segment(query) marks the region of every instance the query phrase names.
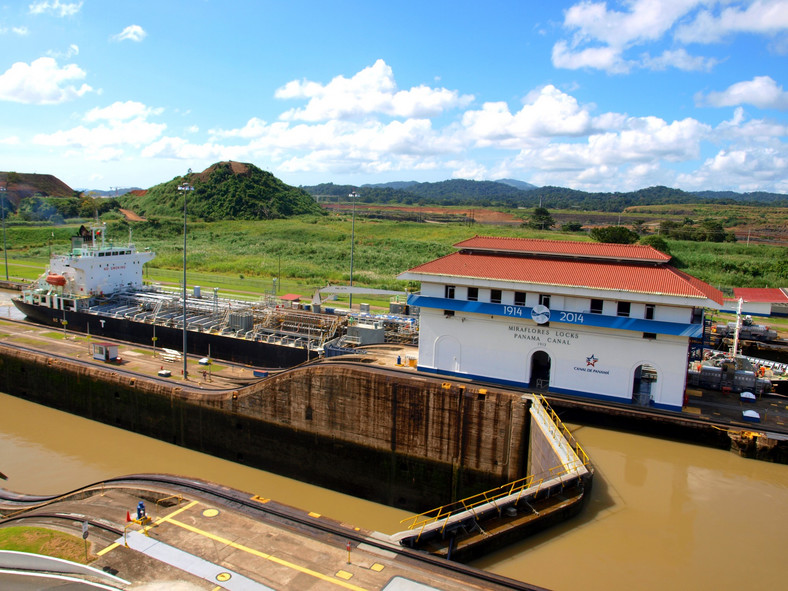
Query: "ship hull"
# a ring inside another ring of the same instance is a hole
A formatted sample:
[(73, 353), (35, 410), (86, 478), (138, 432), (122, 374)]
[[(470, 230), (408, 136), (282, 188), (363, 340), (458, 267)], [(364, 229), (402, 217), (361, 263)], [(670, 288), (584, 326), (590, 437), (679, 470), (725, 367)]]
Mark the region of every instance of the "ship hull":
[[(81, 311), (64, 311), (26, 302), (19, 299), (12, 299), (13, 303), (26, 317), (34, 322), (62, 329), (64, 319), (68, 331), (87, 333), (96, 338), (116, 339), (151, 346), (155, 341), (156, 348), (169, 348), (179, 351), (183, 349), (183, 332), (181, 328), (135, 321), (127, 318), (119, 318)], [(275, 368), (292, 367), (310, 359), (310, 352), (305, 348), (269, 343), (213, 333), (187, 330), (187, 348), (189, 354), (205, 356), (258, 367)]]

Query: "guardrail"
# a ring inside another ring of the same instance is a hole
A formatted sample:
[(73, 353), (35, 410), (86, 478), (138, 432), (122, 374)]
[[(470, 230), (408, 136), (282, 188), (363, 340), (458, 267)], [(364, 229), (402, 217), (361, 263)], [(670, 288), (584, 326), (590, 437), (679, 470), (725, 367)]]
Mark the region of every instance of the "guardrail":
[(544, 398), (539, 395), (534, 395), (535, 401), (540, 404), (557, 429), (551, 435), (562, 434), (575, 453), (575, 459), (553, 467), (538, 474), (533, 474), (498, 487), (401, 520), (401, 524), (411, 523), (405, 526), (407, 530), (421, 529), (414, 541), (418, 542), (425, 530), (429, 526), (443, 520), (443, 524), (438, 531), (443, 534), (452, 517), (466, 512), (469, 517), (478, 518), (482, 508), (488, 509), (492, 507), (500, 511), (499, 501), (506, 500), (506, 505), (517, 504), (525, 493), (532, 497), (540, 493), (545, 483), (552, 485), (563, 476), (576, 475), (580, 469), (591, 463), (588, 456)]

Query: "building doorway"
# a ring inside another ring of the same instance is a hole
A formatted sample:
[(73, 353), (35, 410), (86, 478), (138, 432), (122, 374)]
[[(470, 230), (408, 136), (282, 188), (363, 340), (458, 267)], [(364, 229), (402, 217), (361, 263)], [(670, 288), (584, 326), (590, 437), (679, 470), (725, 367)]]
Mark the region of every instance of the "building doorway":
[(633, 403), (639, 406), (649, 406), (652, 399), (652, 391), (657, 381), (658, 376), (656, 368), (647, 364), (642, 364), (635, 369), (634, 376), (632, 398)]
[(531, 372), (529, 384), (532, 389), (540, 391), (547, 391), (549, 388), (551, 361), (550, 356), (544, 351), (536, 351), (531, 358)]
[(460, 372), (461, 364), (461, 346), (460, 342), (452, 337), (445, 336), (438, 339), (436, 346), (436, 368), (440, 370), (456, 373)]

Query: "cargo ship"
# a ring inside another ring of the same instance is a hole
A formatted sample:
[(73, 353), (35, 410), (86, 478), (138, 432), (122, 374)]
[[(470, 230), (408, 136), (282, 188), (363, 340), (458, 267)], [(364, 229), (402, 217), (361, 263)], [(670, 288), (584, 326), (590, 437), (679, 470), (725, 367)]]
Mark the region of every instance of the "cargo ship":
[(114, 338), (152, 346), (182, 351), (184, 323), (186, 327), (188, 353), (260, 367), (275, 368), (291, 367), (318, 356), (326, 343), (343, 335), (347, 321), (346, 317), (287, 307), (272, 297), (255, 302), (219, 298), (217, 288), (206, 298), (197, 286), (189, 293), (171, 291), (143, 282), (143, 266), (156, 256), (150, 249), (138, 250), (130, 238), (124, 245), (107, 241), (105, 224), (80, 228), (79, 235), (72, 238), (69, 253), (51, 256), (49, 269), (12, 301), (16, 307), (32, 321), (65, 330), (84, 333), (96, 338)]

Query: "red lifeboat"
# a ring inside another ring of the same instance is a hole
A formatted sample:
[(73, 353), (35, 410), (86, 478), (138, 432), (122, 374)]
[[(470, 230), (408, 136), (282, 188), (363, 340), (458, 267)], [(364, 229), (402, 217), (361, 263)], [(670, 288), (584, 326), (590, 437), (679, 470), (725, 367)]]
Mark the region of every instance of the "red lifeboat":
[(51, 285), (56, 286), (62, 287), (66, 285), (66, 279), (63, 275), (51, 273), (46, 277), (46, 282)]

